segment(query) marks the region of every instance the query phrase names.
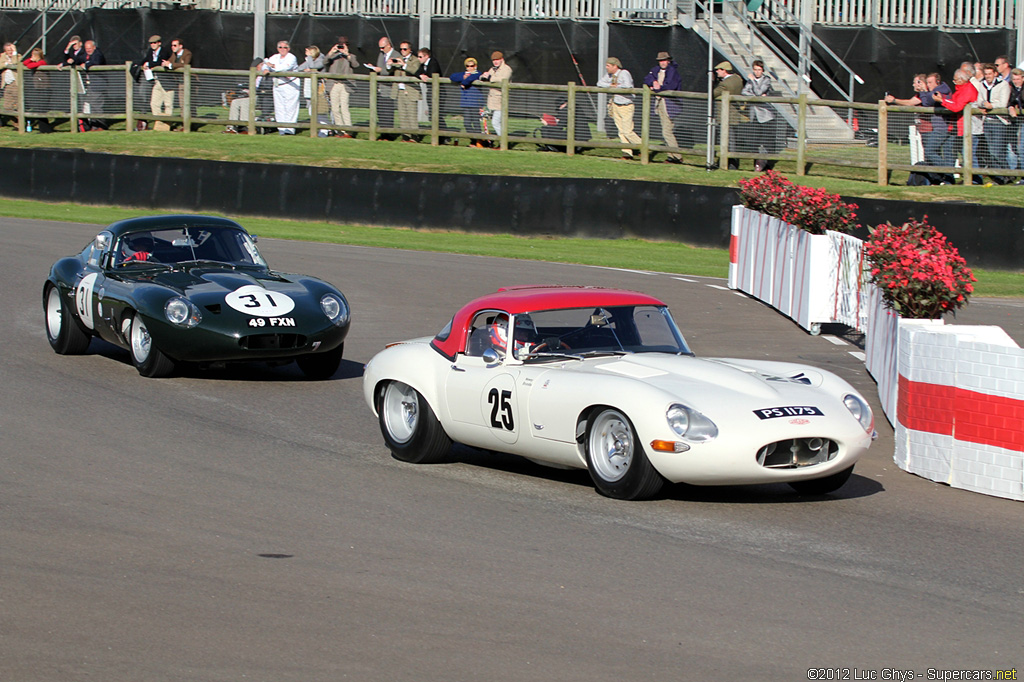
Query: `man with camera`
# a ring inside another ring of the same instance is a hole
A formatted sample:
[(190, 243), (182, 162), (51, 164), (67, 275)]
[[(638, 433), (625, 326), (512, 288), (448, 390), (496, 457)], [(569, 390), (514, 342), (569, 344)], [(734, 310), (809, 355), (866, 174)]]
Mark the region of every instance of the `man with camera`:
[[(328, 80), (327, 84), (333, 125), (352, 126), (349, 104), (350, 95), (355, 87), (353, 81), (347, 80)], [(354, 74), (354, 68), (359, 66), (359, 62), (356, 56), (351, 53), (347, 37), (339, 36), (337, 42), (328, 52), (325, 58), (324, 72), (331, 75), (340, 75), (345, 76)], [(352, 138), (351, 134), (345, 131), (339, 131), (338, 136)]]

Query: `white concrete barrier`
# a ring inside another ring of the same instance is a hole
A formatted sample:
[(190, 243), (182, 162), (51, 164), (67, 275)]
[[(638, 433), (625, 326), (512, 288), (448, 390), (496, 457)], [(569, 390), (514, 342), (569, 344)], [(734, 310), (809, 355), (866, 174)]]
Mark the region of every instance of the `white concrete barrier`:
[(863, 285), (862, 246), (861, 240), (837, 232), (815, 235), (781, 220), (741, 206), (733, 206), (730, 251), (729, 287), (742, 291), (772, 306), (813, 334), (819, 333), (822, 323), (839, 322), (861, 330), (866, 323), (866, 301), (862, 300)]
[(817, 236), (737, 205), (734, 209), (730, 250), (729, 285), (771, 305), (806, 329), (821, 322), (842, 322), (865, 332), (865, 366), (877, 383), (883, 412), (895, 430), (894, 462), (903, 470), (955, 487), (1016, 500), (1024, 500), (1024, 352), (1000, 327), (945, 325), (942, 320), (905, 320), (885, 306), (879, 288), (865, 282), (860, 241), (846, 235)]
[(900, 321), (898, 337), (898, 380), (895, 431), (895, 462), (904, 470), (954, 487), (1024, 501), (1024, 352), (1001, 328), (993, 326), (921, 325)]

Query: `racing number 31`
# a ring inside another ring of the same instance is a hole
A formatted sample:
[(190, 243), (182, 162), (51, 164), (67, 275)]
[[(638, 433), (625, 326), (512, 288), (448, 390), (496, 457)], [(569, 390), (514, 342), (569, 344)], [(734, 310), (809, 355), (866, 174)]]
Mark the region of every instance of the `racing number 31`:
[(488, 394), (488, 401), (491, 407), (490, 425), (495, 428), (503, 428), (510, 431), (514, 430), (514, 423), (513, 412), (511, 402), (512, 392), (509, 390), (501, 390), (500, 393), (498, 388), (492, 388)]

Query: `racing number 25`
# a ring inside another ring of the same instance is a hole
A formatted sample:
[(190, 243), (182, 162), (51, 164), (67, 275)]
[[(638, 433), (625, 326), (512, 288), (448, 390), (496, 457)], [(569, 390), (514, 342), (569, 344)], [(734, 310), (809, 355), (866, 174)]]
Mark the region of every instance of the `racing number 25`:
[(511, 402), (512, 392), (509, 390), (501, 390), (499, 394), (499, 388), (492, 388), (488, 394), (488, 401), (491, 407), (490, 425), (495, 428), (503, 428), (510, 431), (514, 430), (514, 423), (513, 412)]

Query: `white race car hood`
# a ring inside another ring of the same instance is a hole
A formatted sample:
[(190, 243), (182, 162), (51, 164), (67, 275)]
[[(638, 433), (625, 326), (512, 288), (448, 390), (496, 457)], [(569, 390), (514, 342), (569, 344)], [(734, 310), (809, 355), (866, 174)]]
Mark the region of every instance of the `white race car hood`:
[(824, 378), (821, 372), (806, 366), (732, 359), (706, 358), (649, 353), (631, 355), (589, 363), (588, 370), (634, 378), (675, 395), (690, 395), (712, 393), (734, 393), (752, 399), (775, 400), (785, 397), (794, 399), (802, 395), (821, 395), (816, 391), (808, 391), (808, 387), (819, 387)]

